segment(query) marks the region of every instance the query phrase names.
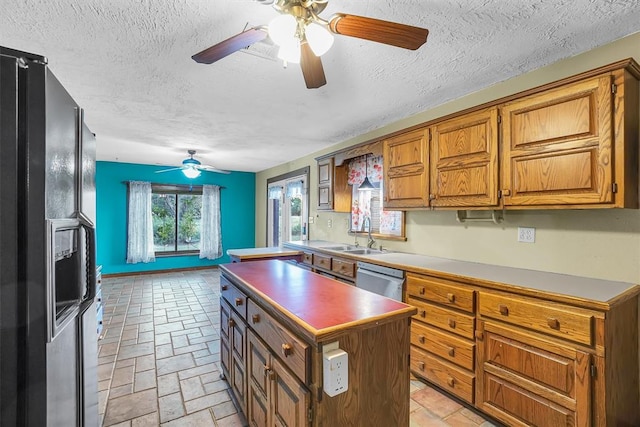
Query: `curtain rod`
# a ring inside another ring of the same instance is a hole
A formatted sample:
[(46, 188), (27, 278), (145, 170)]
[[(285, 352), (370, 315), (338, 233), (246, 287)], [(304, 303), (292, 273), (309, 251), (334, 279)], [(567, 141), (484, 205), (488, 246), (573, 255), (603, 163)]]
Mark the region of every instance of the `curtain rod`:
[[(151, 182), (150, 184), (153, 186), (162, 186), (173, 187), (181, 189), (186, 189), (186, 190), (190, 189), (194, 187), (201, 187), (204, 185), (215, 185), (219, 187), (221, 189), (226, 189), (226, 187), (215, 184), (197, 184), (193, 185), (189, 184), (175, 184), (159, 183), (155, 183)], [(128, 180), (130, 181), (122, 181), (122, 184), (128, 185), (132, 180)]]

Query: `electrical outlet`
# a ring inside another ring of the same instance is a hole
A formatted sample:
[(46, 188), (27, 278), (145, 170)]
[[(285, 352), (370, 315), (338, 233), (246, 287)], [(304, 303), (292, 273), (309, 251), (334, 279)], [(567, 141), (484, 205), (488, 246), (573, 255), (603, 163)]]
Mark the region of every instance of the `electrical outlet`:
[(518, 242), (530, 243), (534, 243), (535, 241), (535, 228), (525, 227), (518, 227)]
[(314, 222), (314, 218), (313, 216), (309, 216), (309, 224), (313, 224)]
[(348, 354), (343, 350), (338, 348), (323, 353), (323, 387), (324, 391), (328, 396), (332, 397), (342, 393), (348, 390)]
[(327, 227), (330, 228), (332, 227), (332, 221), (333, 220), (329, 219), (327, 221)]

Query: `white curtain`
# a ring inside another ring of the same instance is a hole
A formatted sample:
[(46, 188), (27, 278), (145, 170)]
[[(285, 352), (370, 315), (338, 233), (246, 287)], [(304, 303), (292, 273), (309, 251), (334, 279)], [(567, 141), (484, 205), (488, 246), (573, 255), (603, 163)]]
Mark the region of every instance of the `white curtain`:
[(135, 263), (142, 262), (146, 263), (155, 261), (154, 245), (153, 238), (152, 201), (152, 191), (150, 182), (133, 181), (129, 181), (128, 229), (127, 263)]
[(295, 196), (300, 196), (304, 195), (304, 181), (300, 180), (289, 182), (286, 185), (286, 197), (291, 198)]
[(221, 228), (220, 217), (220, 187), (215, 185), (203, 185), (202, 202), (200, 254), (198, 258), (215, 259), (222, 256)]

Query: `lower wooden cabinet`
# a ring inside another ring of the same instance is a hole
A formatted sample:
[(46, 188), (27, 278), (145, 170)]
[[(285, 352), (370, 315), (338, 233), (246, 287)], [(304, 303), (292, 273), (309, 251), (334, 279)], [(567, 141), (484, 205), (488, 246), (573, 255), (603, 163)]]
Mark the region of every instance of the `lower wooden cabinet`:
[(242, 317), (232, 310), (228, 302), (223, 298), (221, 298), (220, 316), (221, 320), (221, 343), (220, 347), (222, 372), (230, 385), (242, 410), (246, 412), (247, 404), (247, 382), (245, 372), (246, 330), (246, 325)]
[(278, 360), (253, 332), (248, 331), (248, 369), (250, 377), (249, 382), (247, 419), (251, 426), (305, 426), (309, 424), (310, 393), (307, 388), (298, 381)]

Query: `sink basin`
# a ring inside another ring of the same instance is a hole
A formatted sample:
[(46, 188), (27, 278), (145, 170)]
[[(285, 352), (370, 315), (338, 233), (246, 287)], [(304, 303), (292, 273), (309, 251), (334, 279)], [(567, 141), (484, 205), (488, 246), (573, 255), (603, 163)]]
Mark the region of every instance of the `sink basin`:
[(344, 250), (345, 254), (346, 253), (357, 255), (375, 254), (379, 254), (383, 253), (382, 251), (374, 249), (368, 248), (363, 248), (359, 249), (356, 249)]
[(353, 249), (357, 249), (355, 247), (348, 245), (340, 245), (342, 246), (338, 246), (322, 247), (321, 249), (337, 251), (348, 251)]

